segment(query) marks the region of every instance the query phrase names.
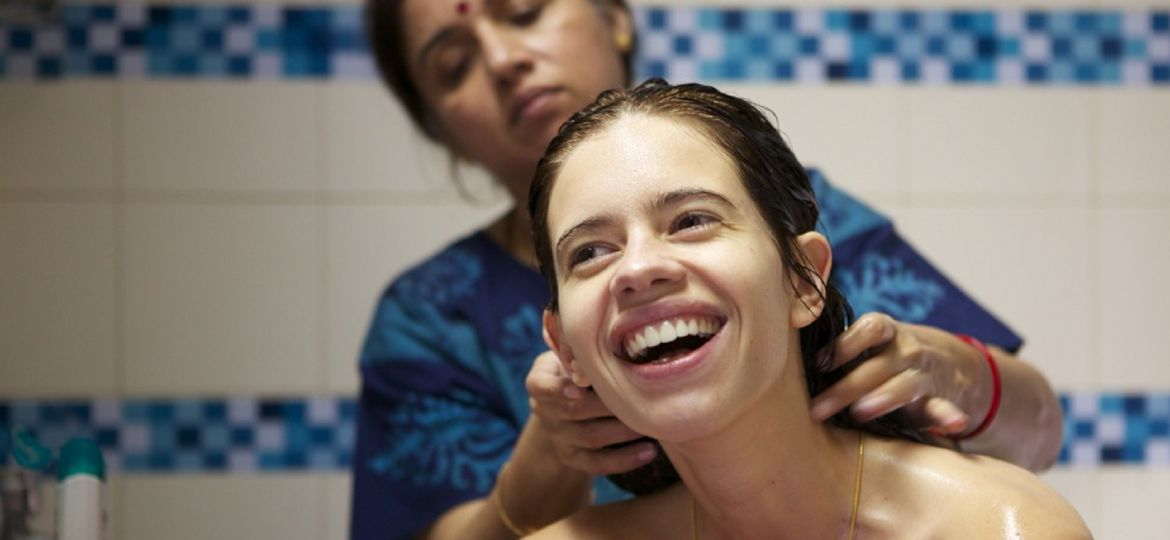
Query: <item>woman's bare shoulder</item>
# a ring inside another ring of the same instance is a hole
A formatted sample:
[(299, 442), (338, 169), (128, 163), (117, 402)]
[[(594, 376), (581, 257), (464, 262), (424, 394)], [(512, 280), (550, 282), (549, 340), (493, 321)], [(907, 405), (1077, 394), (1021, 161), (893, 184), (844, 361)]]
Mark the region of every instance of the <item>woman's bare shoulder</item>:
[(946, 449), (894, 442), (885, 448), (880, 458), (885, 460), (891, 474), (888, 484), (905, 488), (894, 493), (912, 494), (909, 501), (913, 511), (934, 512), (941, 519), (933, 520), (937, 526), (931, 537), (1028, 538), (1078, 539), (1092, 536), (1078, 513), (1071, 504), (1034, 473), (1009, 463), (984, 456), (968, 455)]
[(688, 524), (689, 494), (680, 484), (660, 493), (611, 504), (588, 507), (527, 537), (539, 540), (558, 540), (565, 539), (582, 540), (624, 538), (650, 539), (657, 538), (677, 538), (682, 531), (678, 526)]

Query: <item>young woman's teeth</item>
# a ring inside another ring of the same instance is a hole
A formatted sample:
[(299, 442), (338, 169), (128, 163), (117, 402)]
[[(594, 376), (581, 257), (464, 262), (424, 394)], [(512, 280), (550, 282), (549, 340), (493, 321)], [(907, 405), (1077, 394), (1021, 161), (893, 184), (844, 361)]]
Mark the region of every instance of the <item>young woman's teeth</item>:
[(626, 341), (625, 346), (627, 355), (631, 358), (637, 358), (645, 353), (648, 349), (671, 342), (683, 337), (689, 336), (708, 337), (714, 334), (719, 324), (715, 318), (697, 317), (696, 318), (676, 319), (664, 321), (647, 326), (633, 333)]

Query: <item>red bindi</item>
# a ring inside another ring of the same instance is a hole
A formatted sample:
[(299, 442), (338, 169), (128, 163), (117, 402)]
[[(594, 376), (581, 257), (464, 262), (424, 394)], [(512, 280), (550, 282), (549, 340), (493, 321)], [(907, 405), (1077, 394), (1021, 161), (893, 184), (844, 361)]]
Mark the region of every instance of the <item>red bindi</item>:
[(467, 1), (461, 1), (456, 5), (456, 10), (459, 15), (466, 15), (468, 11), (469, 7)]

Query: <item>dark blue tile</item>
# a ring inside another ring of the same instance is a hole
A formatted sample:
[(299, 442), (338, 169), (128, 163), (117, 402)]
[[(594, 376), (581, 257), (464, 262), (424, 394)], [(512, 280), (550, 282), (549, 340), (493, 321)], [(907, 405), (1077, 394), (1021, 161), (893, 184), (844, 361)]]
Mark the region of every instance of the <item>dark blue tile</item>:
[(1144, 396), (1132, 395), (1123, 396), (1122, 406), (1126, 416), (1140, 416), (1145, 414), (1146, 410), (1146, 401)]
[(33, 34), (29, 29), (23, 28), (12, 28), (9, 33), (9, 48), (14, 51), (28, 51), (32, 49), (33, 41)]
[(116, 11), (113, 5), (93, 5), (91, 12), (91, 16), (94, 21), (101, 22), (110, 22), (115, 21)]
[(1151, 80), (1157, 83), (1170, 83), (1170, 64), (1156, 64), (1151, 67)]
[(743, 62), (735, 59), (725, 61), (722, 65), (721, 76), (727, 80), (744, 80), (747, 76), (747, 72), (746, 67)]
[(203, 466), (205, 470), (210, 471), (219, 472), (227, 470), (227, 458), (225, 454), (220, 452), (211, 452), (203, 455)]
[(1109, 36), (1101, 40), (1100, 45), (1100, 53), (1103, 58), (1108, 59), (1120, 59), (1124, 51), (1122, 39), (1116, 36)]
[(333, 444), (334, 440), (334, 429), (319, 426), (310, 428), (309, 433), (309, 441), (312, 446), (327, 446)]
[(906, 82), (918, 82), (921, 78), (921, 70), (919, 65), (915, 62), (902, 62), (900, 71), (902, 80)]
[(281, 402), (274, 400), (264, 400), (259, 403), (259, 418), (263, 420), (273, 420), (281, 418), (283, 411)]
[(1154, 419), (1149, 422), (1148, 427), (1148, 432), (1151, 437), (1164, 438), (1170, 435), (1170, 420), (1166, 419)]
[(1170, 12), (1157, 12), (1152, 14), (1151, 19), (1151, 28), (1154, 32), (1161, 33), (1165, 33), (1170, 32)]
[(202, 411), (203, 418), (209, 422), (218, 422), (226, 419), (227, 415), (227, 406), (223, 401), (217, 400), (209, 400), (203, 404)]
[(874, 41), (874, 53), (881, 55), (895, 54), (897, 47), (897, 40), (891, 36), (879, 36)]
[(654, 61), (646, 62), (644, 76), (647, 78), (665, 78), (667, 75), (667, 67), (664, 61)]
[(1100, 454), (1102, 463), (1116, 464), (1124, 462), (1123, 455), (1123, 448), (1116, 446), (1105, 446), (1101, 448)]
[(920, 14), (915, 11), (910, 11), (900, 11), (898, 15), (898, 22), (899, 26), (902, 30), (915, 31), (919, 29), (920, 25)]
[(995, 58), (998, 53), (998, 44), (997, 39), (993, 36), (986, 35), (984, 36), (979, 36), (976, 40), (975, 49), (976, 47), (976, 55), (978, 58), (985, 59)]
[(356, 417), (357, 405), (357, 401), (354, 399), (348, 398), (340, 401), (338, 408), (340, 419), (346, 421), (351, 421)]
[(1092, 33), (1098, 30), (1098, 17), (1096, 13), (1093, 12), (1079, 11), (1073, 14), (1074, 24), (1074, 28), (1080, 33)]
[(1030, 11), (1025, 13), (1025, 26), (1028, 31), (1035, 32), (1042, 32), (1046, 30), (1048, 25), (1047, 15), (1042, 12)]
[(147, 457), (147, 467), (153, 471), (164, 471), (173, 470), (175, 467), (173, 454), (153, 452)]
[(250, 22), (252, 10), (246, 6), (235, 5), (228, 7), (227, 16), (229, 23), (238, 24), (246, 24)]
[(1095, 423), (1091, 421), (1076, 421), (1074, 427), (1074, 436), (1078, 439), (1091, 439), (1095, 434)]
[(786, 10), (779, 10), (772, 13), (772, 27), (776, 30), (785, 31), (792, 30), (794, 19), (792, 11)]
[(195, 6), (185, 5), (181, 5), (172, 7), (171, 20), (174, 23), (190, 24), (198, 22), (199, 12), (199, 8)]
[(869, 32), (871, 27), (871, 14), (867, 11), (854, 10), (848, 13), (848, 21), (849, 29), (855, 32), (864, 33)]
[(743, 29), (744, 15), (743, 11), (736, 9), (726, 9), (722, 12), (721, 21), (722, 26), (725, 30), (732, 31), (739, 31)]
[(947, 51), (946, 38), (939, 36), (932, 36), (927, 39), (926, 46), (926, 51), (929, 56), (945, 56)]
[(663, 8), (656, 7), (648, 9), (646, 14), (647, 26), (652, 30), (666, 29), (667, 24), (667, 17), (666, 10)]
[(147, 21), (150, 26), (165, 26), (171, 24), (173, 12), (170, 7), (164, 6), (153, 5), (148, 7), (147, 12)]
[(849, 65), (844, 62), (831, 62), (827, 64), (826, 76), (829, 80), (840, 81), (850, 79), (850, 74)]
[(146, 35), (142, 28), (129, 28), (121, 30), (121, 46), (125, 49), (136, 49), (141, 48), (145, 45), (146, 39)]
[(173, 419), (173, 408), (170, 403), (157, 402), (148, 404), (148, 417), (151, 423), (158, 424), (169, 424)]
[(69, 49), (84, 50), (88, 47), (88, 31), (84, 28), (69, 28), (66, 32), (66, 44)]
[(1128, 445), (1122, 448), (1122, 452), (1121, 459), (1123, 463), (1134, 464), (1142, 463), (1145, 459), (1145, 447)]
[[(46, 424), (61, 424), (65, 421), (66, 417), (64, 408), (55, 403), (43, 403), (38, 406), (38, 414), (40, 421)], [(41, 58), (40, 63), (54, 62), (57, 66), (46, 66), (49, 71), (56, 71), (59, 76), (61, 69), (60, 62), (52, 58)], [(39, 71), (43, 68), (38, 67)]]
[(306, 415), (306, 403), (302, 400), (289, 400), (282, 404), (282, 412), (286, 422), (292, 422), (303, 423)]
[(1052, 49), (1053, 57), (1057, 59), (1066, 59), (1071, 57), (1073, 52), (1073, 45), (1071, 39), (1062, 37), (1059, 37), (1052, 40)]
[(285, 468), (293, 469), (304, 468), (307, 464), (307, 454), (302, 451), (290, 451), (285, 454), (283, 458), (282, 463)]
[(249, 447), (254, 444), (255, 436), (254, 430), (249, 427), (232, 427), (230, 435), (231, 445), (234, 447)]
[(118, 428), (100, 428), (96, 430), (95, 437), (96, 441), (100, 447), (107, 448), (112, 448), (117, 447), (120, 439)]
[(958, 11), (950, 14), (949, 23), (952, 30), (963, 32), (973, 30), (975, 18), (971, 12)]
[(228, 61), (227, 68), (229, 76), (235, 78), (242, 78), (250, 76), (252, 72), (252, 59), (246, 56), (229, 56)]
[(115, 75), (117, 70), (116, 60), (113, 55), (105, 54), (100, 54), (92, 56), (90, 70), (96, 75)]
[(676, 55), (684, 56), (688, 56), (692, 54), (693, 46), (692, 39), (688, 36), (683, 35), (674, 37), (672, 45), (672, 49)]
[(187, 426), (178, 428), (176, 435), (176, 444), (181, 449), (198, 449), (201, 443), (201, 435), (198, 427)]
[(817, 37), (813, 36), (800, 37), (799, 44), (799, 51), (801, 55), (808, 56), (814, 56), (819, 54), (819, 41)]
[(965, 83), (975, 82), (976, 78), (975, 70), (971, 64), (964, 62), (956, 63), (951, 66), (951, 77), (954, 82)]
[(1074, 73), (1075, 80), (1079, 83), (1090, 83), (1098, 81), (1100, 77), (1099, 70), (1095, 64), (1087, 63), (1079, 63), (1075, 66)]
[(217, 29), (212, 29), (208, 30), (203, 30), (201, 37), (201, 46), (204, 50), (219, 51), (223, 49), (224, 40), (222, 31)]
[(775, 79), (783, 81), (792, 81), (795, 77), (795, 72), (793, 64), (787, 61), (778, 61), (773, 64), (772, 69), (772, 75)]

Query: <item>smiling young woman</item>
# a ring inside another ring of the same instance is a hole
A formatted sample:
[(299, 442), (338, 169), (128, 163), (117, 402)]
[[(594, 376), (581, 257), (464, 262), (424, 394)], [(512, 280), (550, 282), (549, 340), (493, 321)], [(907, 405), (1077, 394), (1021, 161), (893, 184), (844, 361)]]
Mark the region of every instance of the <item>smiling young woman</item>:
[[(843, 412), (828, 426), (810, 418), (810, 397), (831, 367), (818, 352), (832, 345), (851, 315), (830, 279), (833, 250), (815, 228), (818, 212), (807, 177), (776, 129), (751, 104), (702, 85), (672, 86), (653, 80), (633, 90), (608, 92), (566, 124), (541, 162), (529, 197), (539, 260), (553, 299), (543, 319), (547, 340), (578, 385), (591, 387), (623, 423), (660, 441), (685, 484), (634, 500), (585, 510), (534, 535), (538, 538), (1029, 538), (1075, 539), (1091, 537), (1074, 509), (1030, 472), (989, 458), (965, 458), (952, 451), (893, 438), (881, 424), (857, 423)], [(680, 340), (678, 334), (689, 336), (694, 321), (698, 339)]]
[[(537, 271), (527, 211), (519, 204), (498, 221), (439, 250), (436, 255), (396, 277), (377, 302), (360, 359), (361, 381), (355, 452), (351, 536), (355, 538), (507, 538), (562, 517), (594, 500), (611, 501), (623, 496), (611, 483), (591, 477), (669, 465), (653, 444), (614, 417), (594, 392), (580, 390), (541, 340), (540, 314), (548, 301), (547, 289)], [(524, 200), (539, 159), (561, 124), (604, 90), (628, 85), (636, 38), (629, 8), (624, 0), (365, 0), (368, 42), (381, 75), (420, 132), (461, 159), (480, 164), (518, 201)], [(865, 364), (819, 395), (810, 415), (819, 421), (847, 408), (859, 419), (872, 419), (899, 408), (919, 426), (959, 435), (987, 418), (995, 387), (982, 354), (943, 329), (975, 335), (989, 343), (1002, 372), (1002, 408), (984, 433), (964, 443), (964, 450), (989, 453), (1040, 469), (1053, 462), (1060, 445), (1060, 406), (1041, 374), (1012, 356), (1023, 340), (946, 279), (899, 236), (889, 221), (814, 175), (813, 188), (823, 207), (838, 216), (862, 216), (875, 226), (855, 238), (855, 248), (840, 251), (834, 267), (849, 271), (871, 256), (896, 261), (946, 292), (918, 321), (898, 321), (881, 313), (867, 313), (839, 339), (832, 365), (841, 366), (867, 349), (876, 352)], [(694, 322), (700, 338), (726, 322), (714, 316), (700, 323), (698, 307)], [(630, 329), (635, 347), (665, 331), (659, 328)], [(688, 315), (683, 344), (694, 340)], [(704, 214), (684, 228), (708, 226)], [(645, 488), (662, 487), (652, 475)]]

